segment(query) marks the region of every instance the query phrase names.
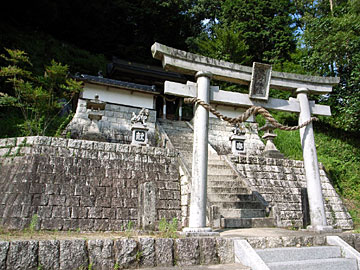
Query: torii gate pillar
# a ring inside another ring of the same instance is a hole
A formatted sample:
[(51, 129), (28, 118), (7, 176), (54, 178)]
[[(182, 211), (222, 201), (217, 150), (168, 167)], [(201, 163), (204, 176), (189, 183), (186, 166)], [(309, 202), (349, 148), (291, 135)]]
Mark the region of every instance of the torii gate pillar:
[[(306, 178), (308, 195), (309, 201), (311, 224), (308, 228), (309, 230), (320, 231), (329, 231), (333, 230), (333, 226), (327, 226), (327, 224), (324, 206), (322, 192), (318, 162), (312, 122), (310, 124), (300, 129), (300, 134)], [(298, 88), (296, 92), (300, 106), (299, 125), (311, 119), (311, 113), (307, 95), (310, 91), (306, 88)]]
[[(189, 227), (183, 229), (184, 232), (197, 233), (204, 233), (211, 232), (211, 228), (206, 228), (206, 214), (207, 192), (207, 178), (208, 156), (208, 136), (209, 112), (200, 105), (195, 105), (194, 122), (193, 160), (192, 165), (192, 176), (191, 197), (189, 221)], [(207, 103), (210, 101), (210, 82), (212, 75), (211, 73), (201, 71), (196, 73), (197, 85), (197, 97)]]

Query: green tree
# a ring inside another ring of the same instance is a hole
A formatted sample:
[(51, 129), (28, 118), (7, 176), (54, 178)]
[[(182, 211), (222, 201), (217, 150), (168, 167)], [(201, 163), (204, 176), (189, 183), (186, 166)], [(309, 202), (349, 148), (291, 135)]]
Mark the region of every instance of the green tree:
[(304, 58), (303, 65), (308, 71), (312, 71), (315, 75), (338, 76), (341, 78), (339, 85), (335, 87), (332, 94), (323, 98), (323, 100), (332, 106), (334, 117), (332, 121), (335, 125), (349, 131), (359, 131), (360, 127), (360, 7), (360, 0), (343, 0), (341, 1), (333, 1), (332, 12), (329, 1), (319, 1), (314, 8), (317, 12), (305, 12), (303, 19), (305, 27), (304, 36), (304, 41), (307, 51), (306, 57)]
[(214, 25), (208, 33), (203, 32), (198, 38), (188, 40), (189, 44), (194, 47), (193, 50), (202, 55), (217, 59), (234, 62), (240, 64), (250, 64), (250, 60), (251, 56), (247, 55), (249, 48), (245, 43), (245, 42), (242, 38), (242, 33), (230, 27), (229, 28), (218, 25)]
[(7, 33), (9, 24), (25, 30), (30, 33), (44, 32), (65, 43), (69, 43), (94, 54), (103, 54), (110, 59), (114, 56), (118, 58), (133, 61), (159, 63), (151, 58), (150, 46), (156, 41), (181, 49), (186, 49), (185, 38), (198, 34), (201, 28), (199, 19), (193, 16), (187, 11), (193, 4), (194, 0), (115, 0), (111, 1), (105, 0), (74, 0), (54, 1), (40, 0), (24, 3), (18, 0), (13, 0), (0, 9), (0, 28), (4, 24), (4, 36), (12, 33)]
[(14, 50), (6, 49), (8, 55), (0, 55), (5, 61), (9, 62), (9, 65), (1, 67), (0, 72), (0, 77), (4, 77), (7, 83), (11, 85), (10, 89), (0, 92), (0, 107), (14, 107), (20, 109), (23, 119), (23, 123), (19, 125), (22, 131), (22, 135), (28, 136), (31, 135), (45, 135), (49, 127), (59, 115), (64, 105), (64, 100), (70, 101), (76, 93), (80, 92), (82, 88), (81, 83), (73, 79), (68, 77), (68, 66), (52, 61), (50, 66), (45, 67), (44, 75), (35, 77), (29, 69), (32, 65), (29, 58), (26, 53), (20, 50)]
[[(209, 19), (209, 27), (205, 27), (204, 31), (209, 35), (209, 41), (220, 38), (217, 42), (218, 46), (215, 47), (213, 54), (219, 54), (218, 50), (222, 49), (222, 57), (229, 58), (229, 53), (234, 48), (240, 48), (246, 63), (256, 61), (270, 63), (281, 63), (290, 58), (290, 54), (296, 50), (296, 42), (294, 34), (295, 18), (291, 15), (295, 13), (295, 5), (290, 0), (252, 0), (248, 1), (240, 0), (227, 0), (223, 1), (203, 0), (197, 3), (190, 11), (203, 16), (203, 19)], [(223, 39), (222, 33), (226, 33), (232, 37), (231, 41), (239, 44), (227, 44), (227, 39)], [(239, 62), (239, 53), (231, 55), (236, 57), (228, 60)], [(196, 39), (194, 44), (199, 44)], [(200, 40), (204, 38), (200, 36)], [(201, 45), (199, 50), (201, 52)]]

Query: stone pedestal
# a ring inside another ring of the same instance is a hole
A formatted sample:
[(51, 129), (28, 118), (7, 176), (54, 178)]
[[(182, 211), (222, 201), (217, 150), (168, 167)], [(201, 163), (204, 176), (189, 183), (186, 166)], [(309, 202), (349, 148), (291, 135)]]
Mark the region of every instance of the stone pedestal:
[(140, 145), (148, 145), (148, 132), (149, 128), (139, 123), (135, 123), (131, 128), (132, 134), (132, 140), (131, 144)]
[[(86, 129), (81, 137), (81, 139), (87, 140), (102, 141), (106, 141), (106, 138), (99, 128), (99, 124), (98, 120), (95, 119), (91, 121), (89, 126)], [(90, 115), (89, 113), (89, 117), (90, 119)]]
[[(307, 187), (309, 202), (311, 225), (307, 228), (314, 231), (328, 231), (332, 229), (332, 226), (327, 226), (327, 222), (325, 213), (319, 169), (314, 136), (313, 126), (311, 122), (310, 124), (300, 129), (301, 142), (303, 153), (304, 165), (306, 177)], [(296, 91), (298, 100), (300, 105), (299, 125), (311, 119), (310, 107), (307, 95), (309, 89), (301, 88)]]

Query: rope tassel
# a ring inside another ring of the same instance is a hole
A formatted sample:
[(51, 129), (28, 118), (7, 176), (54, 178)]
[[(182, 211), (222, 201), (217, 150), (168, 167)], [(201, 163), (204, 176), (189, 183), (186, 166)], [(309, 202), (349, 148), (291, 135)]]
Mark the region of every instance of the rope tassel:
[(300, 125), (296, 126), (288, 126), (280, 124), (267, 110), (261, 107), (257, 106), (252, 106), (243, 113), (238, 116), (239, 117), (234, 118), (228, 117), (222, 114), (215, 109), (209, 104), (197, 98), (184, 98), (184, 103), (189, 104), (198, 104), (204, 107), (208, 111), (212, 113), (217, 117), (233, 125), (245, 122), (251, 115), (257, 116), (255, 115), (260, 114), (267, 120), (276, 128), (287, 131), (291, 131), (300, 129), (310, 124), (311, 122), (318, 121), (318, 118), (314, 117)]

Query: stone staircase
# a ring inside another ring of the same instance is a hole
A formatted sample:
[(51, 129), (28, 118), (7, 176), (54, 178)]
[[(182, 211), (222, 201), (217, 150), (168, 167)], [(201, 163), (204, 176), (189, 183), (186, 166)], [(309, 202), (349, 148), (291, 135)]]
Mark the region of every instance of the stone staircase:
[[(216, 207), (220, 220), (220, 226), (223, 228), (239, 228), (262, 227), (271, 227), (275, 226), (273, 218), (266, 217), (266, 206), (247, 188), (242, 180), (227, 163), (218, 155), (209, 151), (208, 160), (208, 206), (212, 208)], [(183, 121), (179, 121), (159, 120), (159, 123), (167, 135), (172, 144), (180, 153), (189, 172), (191, 173), (193, 141), (193, 130)]]
[(343, 258), (340, 246), (315, 246), (313, 247), (301, 247), (277, 248), (259, 249), (255, 250), (260, 257), (271, 270), (347, 270), (358, 270), (356, 259)]

